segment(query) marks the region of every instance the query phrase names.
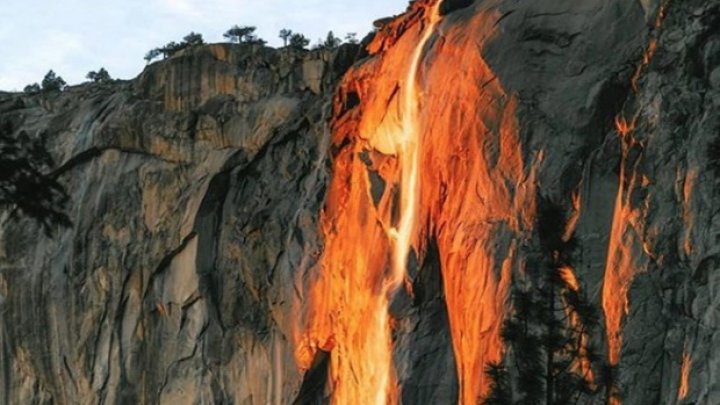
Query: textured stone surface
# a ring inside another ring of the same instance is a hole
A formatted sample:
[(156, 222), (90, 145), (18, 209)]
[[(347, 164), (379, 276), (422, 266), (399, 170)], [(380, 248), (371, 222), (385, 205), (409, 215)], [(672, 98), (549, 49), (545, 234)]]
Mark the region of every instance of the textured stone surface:
[(336, 54), (325, 52), (302, 53), (247, 46), (213, 45), (187, 51), (149, 67), (137, 80), (103, 87), (82, 85), (49, 99), (3, 94), (3, 111), (30, 133), (46, 133), (58, 162), (69, 162), (60, 169), (73, 201), (69, 211), (75, 227), (57, 232), (55, 239), (44, 239), (32, 223), (3, 223), (0, 254), (0, 393), (0, 403), (59, 403), (274, 403), (295, 394), (302, 377), (292, 364), (290, 299), (293, 295), (291, 265), (313, 255), (316, 227), (326, 176), (327, 114), (333, 83), (352, 60), (347, 48)]
[[(32, 134), (47, 136), (72, 199), (70, 214), (75, 226), (46, 239), (31, 221), (10, 222), (0, 215), (0, 403), (326, 403), (330, 395), (327, 381), (328, 353), (319, 350), (309, 371), (298, 368), (295, 355), (299, 320), (316, 263), (323, 250), (319, 220), (331, 174), (331, 155), (347, 145), (344, 137), (331, 144), (329, 121), (353, 120), (368, 103), (362, 90), (378, 73), (384, 57), (405, 44), (423, 15), (415, 8), (405, 16), (385, 21), (377, 37), (368, 40), (370, 55), (344, 79), (331, 117), (331, 100), (341, 76), (355, 61), (356, 47), (344, 47), (335, 53), (300, 53), (249, 46), (214, 45), (186, 51), (149, 67), (135, 80), (105, 87), (78, 85), (51, 99), (0, 92), (0, 114)], [(503, 165), (500, 113), (514, 100), (522, 184), (531, 183), (543, 194), (568, 203), (577, 195), (579, 215), (576, 231), (580, 244), (576, 273), (595, 305), (601, 307), (618, 190), (627, 181), (625, 205), (633, 219), (616, 220), (624, 230), (621, 246), (631, 253), (634, 278), (627, 280), (629, 311), (622, 320), (619, 380), (624, 404), (720, 403), (720, 242), (719, 195), (720, 154), (720, 2), (716, 0), (668, 1), (661, 26), (654, 24), (661, 5), (658, 0), (478, 0), (446, 2), (440, 25), (424, 51), (421, 87), (432, 99), (427, 117), (458, 117), (447, 131), (460, 140), (477, 118), (487, 130), (476, 146), (498, 175), (494, 181), (515, 193), (516, 186)], [(462, 386), (446, 297), (463, 286), (440, 266), (447, 254), (433, 245), (444, 238), (440, 226), (428, 233), (429, 250), (409, 268), (414, 295), (397, 294), (389, 308), (395, 319), (393, 353), (402, 403), (454, 403)], [(482, 246), (494, 259), (491, 270), (499, 275), (506, 259), (517, 272), (533, 241), (510, 231), (504, 219), (492, 223)], [(615, 117), (632, 122), (633, 147), (624, 156)], [(390, 183), (373, 171), (371, 198), (376, 205)], [(634, 81), (644, 53), (655, 38), (658, 47)], [(686, 395), (681, 394), (683, 356), (690, 360)], [(455, 191), (466, 206), (456, 211), (472, 214), (471, 194)], [(456, 173), (443, 159), (437, 173)], [(606, 348), (605, 332), (592, 338)], [(458, 91), (482, 97), (465, 101)], [(473, 68), (492, 76), (472, 77)], [(516, 207), (502, 207), (519, 217)]]
[(717, 50), (720, 24), (720, 3), (713, 1), (669, 2), (658, 42), (658, 50), (640, 83), (633, 106), (639, 113), (635, 137), (641, 147), (635, 162), (637, 173), (649, 180), (634, 192), (632, 203), (642, 211), (645, 231), (638, 236), (644, 251), (637, 254), (647, 256), (647, 264), (630, 289), (631, 310), (623, 331), (626, 342), (623, 346), (620, 372), (628, 403), (674, 403), (678, 391), (683, 353), (688, 353), (690, 362), (687, 397), (679, 403), (714, 403), (720, 401), (720, 387), (716, 381), (720, 365), (718, 331), (718, 257), (720, 225), (718, 221), (717, 156), (710, 152), (710, 146), (717, 143), (720, 127), (717, 102), (718, 91), (710, 85), (713, 71), (720, 62)]

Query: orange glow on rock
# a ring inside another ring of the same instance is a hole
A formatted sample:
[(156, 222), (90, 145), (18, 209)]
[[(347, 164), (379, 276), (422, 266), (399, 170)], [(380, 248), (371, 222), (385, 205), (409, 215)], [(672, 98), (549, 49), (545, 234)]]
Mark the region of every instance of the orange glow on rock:
[(567, 242), (571, 238), (575, 231), (579, 220), (581, 215), (581, 205), (582, 205), (580, 193), (579, 191), (572, 193), (572, 212), (567, 222), (563, 236), (563, 241)]
[(680, 401), (686, 398), (688, 394), (689, 390), (689, 378), (691, 367), (692, 361), (689, 353), (683, 353), (681, 371), (680, 382), (678, 390), (678, 395), (677, 399)]
[[(635, 247), (640, 242), (638, 235), (642, 235), (643, 223), (640, 211), (631, 207), (631, 192), (639, 185), (634, 170), (628, 175), (628, 157), (630, 149), (634, 141), (630, 131), (624, 133), (619, 130), (621, 136), (622, 152), (620, 166), (619, 184), (611, 228), (602, 293), (602, 303), (605, 316), (609, 353), (609, 361), (611, 365), (616, 365), (619, 360), (622, 343), (621, 328), (622, 321), (629, 311), (628, 291), (635, 275), (641, 271), (642, 265), (638, 263), (639, 255)], [(623, 130), (627, 127), (621, 126)]]
[[(594, 375), (589, 357), (587, 348), (591, 337), (586, 333), (580, 333), (578, 345), (578, 350), (577, 357), (573, 364), (573, 371), (577, 373), (592, 386), (594, 383)], [(571, 266), (565, 266), (560, 268), (560, 276), (572, 291), (576, 292), (580, 292), (581, 287), (574, 270)], [(566, 310), (569, 322), (576, 330), (584, 330), (582, 323), (577, 313), (572, 311)]]
[(653, 38), (649, 42), (647, 49), (643, 56), (642, 64), (640, 66), (635, 72), (631, 80), (632, 87), (634, 91), (638, 91), (638, 82), (644, 70), (649, 64), (657, 49), (657, 39)]
[(572, 268), (568, 266), (560, 268), (560, 275), (563, 280), (568, 285), (570, 289), (576, 292), (580, 291), (580, 286)]
[[(512, 271), (520, 267), (517, 248), (521, 240), (527, 237), (535, 222), (535, 174), (543, 153), (538, 153), (526, 164), (523, 157), (516, 116), (517, 102), (513, 96), (506, 93), (481, 55), (483, 41), (493, 36), (494, 21), (500, 16), (490, 13), (477, 13), (461, 29), (441, 29), (444, 37), (436, 45), (443, 58), (434, 59), (426, 74), (428, 78), (427, 96), (423, 108), (426, 135), (423, 160), (425, 169), (421, 174), (421, 208), (427, 212), (418, 218), (428, 218), (438, 245), (454, 352), (460, 388), (459, 403), (473, 404), (486, 393), (489, 383), (483, 371), (488, 362), (500, 360), (503, 348), (499, 335), (505, 311), (506, 300)], [(507, 246), (497, 242), (504, 238), (512, 240)]]
[[(418, 68), (423, 58), (426, 44), (433, 33), (438, 20), (437, 6), (415, 3), (413, 10), (423, 10), (425, 18), (407, 31), (392, 50), (382, 57), (381, 72), (372, 77), (373, 83), (362, 83), (362, 72), (357, 72), (359, 81), (344, 84), (358, 91), (363, 100), (362, 117), (337, 118), (334, 124), (334, 144), (339, 147), (347, 139), (351, 144), (341, 148), (334, 158), (333, 176), (322, 217), (325, 248), (317, 280), (312, 280), (307, 329), (297, 345), (296, 358), (301, 367), (307, 367), (317, 351), (318, 342), (332, 340), (331, 358), (330, 378), (333, 404), (384, 404), (398, 402), (395, 373), (393, 369), (391, 335), (393, 322), (388, 313), (389, 302), (404, 280), (407, 257), (415, 241), (419, 191), (419, 162), (422, 144), (421, 122), (418, 118), (418, 107), (422, 99), (418, 93)], [(381, 177), (387, 186), (378, 200), (374, 201), (370, 176), (371, 171)]]
[(421, 154), (422, 141), (420, 132), (418, 116), (418, 104), (417, 73), (425, 45), (431, 36), (439, 18), (438, 12), (439, 2), (430, 12), (428, 27), (424, 28), (424, 33), (412, 56), (409, 69), (405, 81), (403, 96), (402, 123), (400, 130), (395, 134), (396, 150), (401, 162), (400, 201), (400, 218), (398, 226), (391, 230), (394, 243), (393, 271), (389, 283), (389, 292), (394, 292), (405, 274), (407, 259), (413, 240), (413, 229), (415, 224), (418, 207), (418, 199), (420, 187), (419, 176), (419, 161)]
[[(462, 404), (474, 404), (488, 389), (484, 368), (488, 362), (499, 360), (503, 350), (500, 334), (512, 272), (523, 267), (517, 250), (530, 236), (535, 223), (536, 173), (543, 156), (540, 150), (524, 161), (516, 115), (518, 103), (513, 95), (507, 94), (482, 56), (482, 43), (493, 36), (494, 22), (500, 17), (499, 12), (478, 12), (461, 27), (442, 27), (433, 1), (414, 1), (405, 17), (396, 18), (378, 33), (374, 57), (350, 70), (339, 87), (333, 124), (333, 174), (321, 219), (325, 245), (321, 262), (309, 280), (303, 280), (309, 291), (301, 329), (296, 332), (296, 361), (306, 369), (324, 342), (333, 341), (330, 364), (330, 390), (334, 404), (382, 404), (399, 402), (398, 382), (393, 366), (392, 319), (387, 310), (395, 290), (402, 287), (408, 254), (414, 251), (419, 262), (423, 261), (425, 248), (431, 239), (437, 243)], [(359, 100), (356, 106), (346, 107), (351, 96)], [(402, 32), (399, 38), (384, 37)]]
[[(646, 258), (653, 256), (650, 247), (642, 239), (645, 229), (645, 219), (641, 217), (643, 212), (647, 212), (647, 207), (633, 208), (631, 197), (634, 191), (651, 183), (647, 176), (639, 176), (637, 168), (640, 159), (629, 162), (630, 151), (637, 143), (632, 134), (638, 124), (640, 108), (630, 121), (619, 115), (615, 119), (616, 130), (620, 136), (622, 148), (620, 166), (619, 182), (609, 241), (602, 293), (602, 303), (605, 319), (610, 365), (618, 365), (622, 345), (622, 323), (630, 308), (628, 293), (635, 276), (645, 269)], [(639, 78), (650, 63), (657, 50), (657, 37), (652, 37), (649, 42), (642, 60), (631, 79), (632, 88), (637, 93)], [(655, 29), (659, 30), (665, 17), (666, 0), (661, 6), (655, 21)], [(620, 404), (619, 400), (612, 398), (611, 403)]]
[(682, 204), (683, 212), (683, 221), (685, 229), (683, 241), (683, 250), (686, 256), (690, 257), (693, 252), (692, 234), (694, 222), (693, 219), (693, 213), (691, 203), (692, 194), (698, 175), (697, 169), (689, 169), (684, 180), (683, 191), (683, 206)]
[[(657, 51), (657, 37), (652, 37), (649, 41), (646, 51), (644, 52), (642, 61), (633, 75), (631, 81), (632, 89), (637, 93), (638, 87), (638, 82), (644, 71), (649, 65)], [(662, 26), (662, 24), (666, 15), (666, 11), (668, 0), (666, 0), (660, 5), (654, 25), (655, 30), (659, 30)]]

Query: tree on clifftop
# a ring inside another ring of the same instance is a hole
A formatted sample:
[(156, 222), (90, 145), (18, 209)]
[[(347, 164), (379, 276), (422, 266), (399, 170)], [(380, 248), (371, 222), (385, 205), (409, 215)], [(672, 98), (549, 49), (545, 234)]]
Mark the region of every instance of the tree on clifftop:
[(158, 47), (147, 52), (144, 58), (147, 63), (149, 63), (153, 60), (156, 59), (162, 55), (162, 53)]
[(167, 58), (184, 49), (189, 46), (185, 43), (176, 43), (175, 41), (171, 41), (164, 46), (158, 49), (163, 54), (163, 58)]
[(283, 41), (283, 45), (287, 47), (289, 39), (293, 36), (293, 31), (288, 29), (283, 29), (279, 31), (279, 36)]
[(359, 40), (357, 38), (357, 33), (351, 32), (352, 33), (347, 33), (345, 37), (345, 42), (349, 43), (350, 44), (358, 44), (359, 42)]
[(193, 32), (188, 33), (183, 39), (183, 43), (187, 45), (188, 46), (197, 46), (205, 44), (202, 34), (197, 33)]
[(298, 50), (302, 50), (306, 48), (309, 44), (310, 40), (306, 38), (303, 34), (297, 33), (293, 33), (289, 40), (289, 45), (290, 47)]
[(86, 78), (95, 83), (108, 83), (112, 81), (111, 76), (105, 68), (101, 68), (97, 71), (90, 71), (86, 76)]
[(41, 92), (41, 88), (39, 84), (37, 83), (33, 83), (26, 86), (25, 87), (23, 91), (27, 94), (36, 94)]
[(56, 73), (51, 69), (44, 77), (41, 85), (43, 92), (50, 92), (61, 91), (65, 88), (66, 84), (62, 77), (56, 75)]
[(342, 40), (334, 35), (333, 31), (329, 31), (322, 45), (323, 48), (328, 49), (335, 49), (341, 45), (342, 44)]
[(266, 42), (255, 35), (256, 27), (252, 26), (241, 26), (235, 25), (222, 35), (224, 37), (235, 43), (262, 44)]
[(178, 52), (189, 47), (199, 46), (205, 44), (202, 34), (191, 32), (185, 36), (184, 35), (183, 41), (179, 43), (172, 41), (161, 47), (155, 48), (148, 51), (144, 57), (144, 58), (148, 64), (155, 59), (162, 55), (164, 59), (172, 56)]

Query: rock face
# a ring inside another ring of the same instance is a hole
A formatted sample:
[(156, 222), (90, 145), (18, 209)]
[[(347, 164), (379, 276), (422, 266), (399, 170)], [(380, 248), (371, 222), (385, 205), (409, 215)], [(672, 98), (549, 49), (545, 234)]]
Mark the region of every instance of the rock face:
[[(718, 180), (720, 166), (720, 0), (594, 0), (415, 1), (402, 16), (384, 20), (359, 61), (357, 47), (347, 45), (336, 51), (293, 52), (246, 45), (213, 45), (190, 49), (149, 67), (133, 82), (73, 87), (54, 97), (0, 93), (0, 117), (29, 133), (47, 138), (71, 197), (69, 214), (75, 225), (45, 238), (33, 222), (0, 219), (0, 403), (324, 403), (350, 392), (404, 404), (473, 403), (489, 388), (482, 369), (504, 351), (499, 332), (515, 280), (525, 272), (537, 246), (536, 203), (538, 194), (564, 204), (579, 242), (574, 274), (602, 315), (602, 329), (591, 338), (616, 370), (622, 404), (719, 403), (720, 235)], [(407, 151), (413, 151), (419, 167), (409, 256), (401, 283), (391, 276), (406, 200)]]
[(100, 87), (83, 84), (48, 100), (16, 95), (4, 96), (2, 114), (30, 133), (46, 134), (58, 162), (66, 162), (59, 170), (72, 198), (73, 229), (59, 230), (53, 239), (42, 238), (32, 223), (4, 223), (0, 255), (0, 365), (0, 403), (229, 403), (275, 403), (291, 396), (303, 377), (293, 365), (288, 328), (293, 265), (317, 251), (316, 222), (328, 173), (325, 165), (329, 135), (326, 128), (333, 85), (352, 60), (353, 46), (334, 52), (301, 53), (246, 46), (214, 45), (191, 50), (151, 66), (135, 81)]

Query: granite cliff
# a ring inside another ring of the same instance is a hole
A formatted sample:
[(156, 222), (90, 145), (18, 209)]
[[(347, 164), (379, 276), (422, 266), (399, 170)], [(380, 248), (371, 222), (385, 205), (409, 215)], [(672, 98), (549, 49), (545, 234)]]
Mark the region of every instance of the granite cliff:
[(32, 135), (45, 137), (58, 165), (54, 173), (69, 190), (72, 226), (47, 237), (31, 220), (0, 220), (0, 403), (198, 403), (283, 404), (346, 403), (473, 404), (487, 392), (489, 383), (482, 370), (506, 350), (499, 336), (511, 292), (536, 256), (538, 197), (549, 198), (565, 206), (578, 244), (572, 275), (602, 315), (600, 331), (589, 338), (616, 369), (618, 396), (603, 401), (628, 404), (711, 404), (720, 402), (720, 276), (720, 193), (720, 0), (560, 0), (525, 2), (516, 0), (414, 1), (403, 15), (377, 21), (378, 31), (358, 46), (307, 52), (250, 45), (213, 45), (191, 48), (148, 67), (136, 80), (111, 84), (74, 86), (53, 97), (0, 93), (0, 119)]

